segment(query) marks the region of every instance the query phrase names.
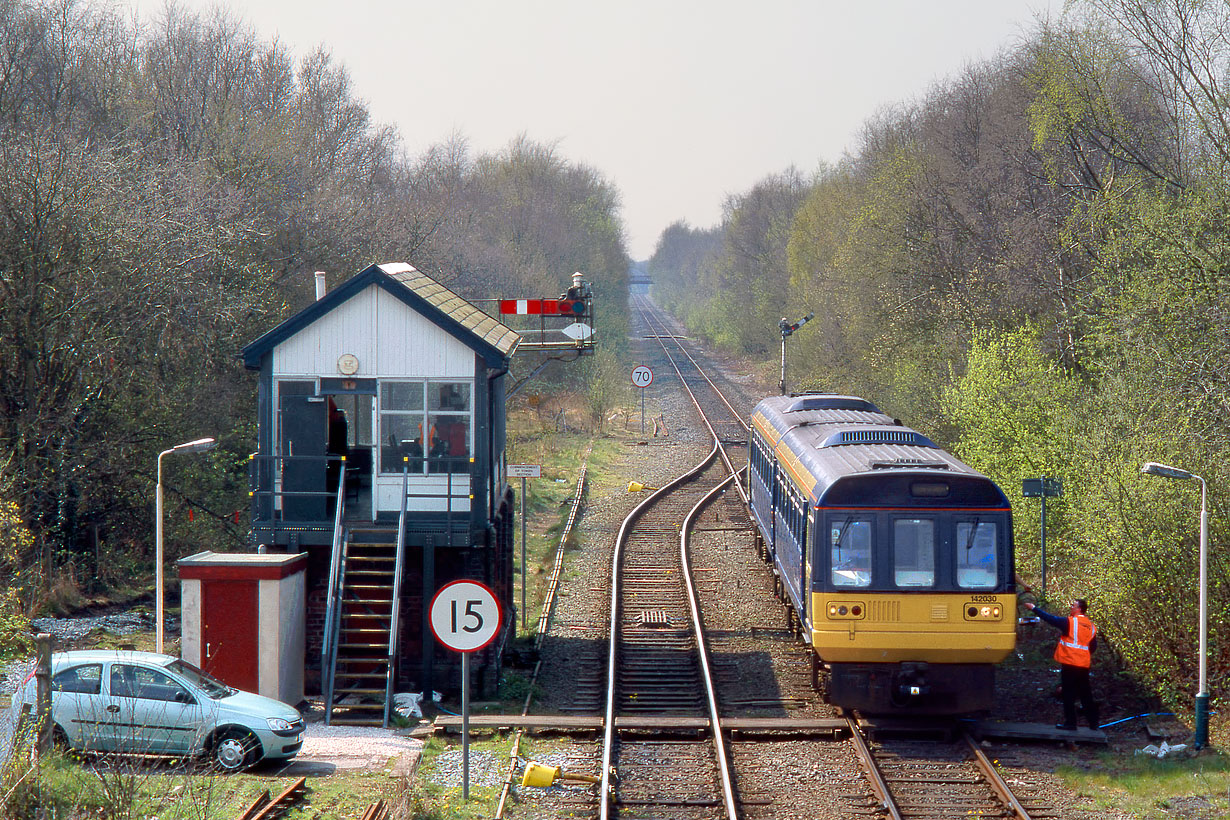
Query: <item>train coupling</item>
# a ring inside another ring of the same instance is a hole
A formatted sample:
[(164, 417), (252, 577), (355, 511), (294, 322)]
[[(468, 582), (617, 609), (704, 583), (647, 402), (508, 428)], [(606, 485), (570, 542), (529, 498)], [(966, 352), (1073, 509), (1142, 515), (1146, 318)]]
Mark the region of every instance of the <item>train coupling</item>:
[(931, 694), (931, 688), (927, 681), (928, 664), (924, 662), (902, 662), (894, 676), (893, 686), (894, 698), (899, 706), (906, 706), (911, 699)]

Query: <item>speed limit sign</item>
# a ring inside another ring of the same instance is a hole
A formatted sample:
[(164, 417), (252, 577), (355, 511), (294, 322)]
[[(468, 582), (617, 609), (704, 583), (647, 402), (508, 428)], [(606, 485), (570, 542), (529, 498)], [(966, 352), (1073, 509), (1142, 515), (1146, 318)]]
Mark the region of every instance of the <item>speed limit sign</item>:
[(485, 585), (477, 581), (462, 580), (453, 582), (441, 588), (434, 598), (430, 608), (430, 623), (434, 636), (445, 646), (455, 651), (466, 653), (475, 652), (487, 646), (498, 634), (502, 621), (502, 610), (493, 592)]
[(653, 382), (653, 374), (650, 368), (644, 365), (635, 367), (631, 374), (631, 380), (634, 386), (641, 388), (646, 388)]

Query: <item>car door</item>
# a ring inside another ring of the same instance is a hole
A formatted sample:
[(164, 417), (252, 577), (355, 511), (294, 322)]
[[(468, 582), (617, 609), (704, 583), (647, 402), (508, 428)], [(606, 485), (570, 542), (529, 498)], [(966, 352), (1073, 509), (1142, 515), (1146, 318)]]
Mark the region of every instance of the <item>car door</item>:
[(110, 751), (113, 736), (112, 715), (106, 708), (107, 704), (102, 694), (103, 663), (97, 662), (77, 664), (58, 671), (51, 679), (52, 714), (54, 722), (64, 730), (72, 747), (88, 751)]
[(113, 705), (119, 707), (117, 729), (117, 749), (131, 754), (188, 754), (202, 719), (202, 710), (197, 697), (184, 685), (160, 669), (137, 663), (117, 663), (112, 665), (109, 680)]

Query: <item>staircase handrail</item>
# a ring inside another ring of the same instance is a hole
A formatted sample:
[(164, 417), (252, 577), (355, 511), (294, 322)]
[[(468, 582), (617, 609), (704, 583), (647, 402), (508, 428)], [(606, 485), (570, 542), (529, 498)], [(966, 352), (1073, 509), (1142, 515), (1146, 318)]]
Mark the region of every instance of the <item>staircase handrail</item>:
[[(399, 655), (400, 631), (398, 627), (400, 616), (401, 585), (403, 573), (408, 505), (409, 477), (409, 457), (404, 457), (403, 480), (396, 546), (396, 552), (392, 596), (391, 618), (388, 645), (388, 665), (386, 671), (386, 692), (383, 725), (386, 729), (390, 726), (392, 709), (395, 672)], [(423, 651), (431, 651), (432, 647), (425, 647)]]
[(321, 678), (325, 709), (324, 722), (329, 726), (333, 704), (333, 689), (337, 652), (337, 644), (340, 634), (340, 603), (339, 599), (341, 580), (344, 573), (344, 561), (343, 546), (344, 542), (343, 513), (345, 494), (345, 471), (343, 458), (343, 468), (340, 472), (339, 477), (333, 533), (329, 581), (327, 592), (326, 613), (322, 644)]

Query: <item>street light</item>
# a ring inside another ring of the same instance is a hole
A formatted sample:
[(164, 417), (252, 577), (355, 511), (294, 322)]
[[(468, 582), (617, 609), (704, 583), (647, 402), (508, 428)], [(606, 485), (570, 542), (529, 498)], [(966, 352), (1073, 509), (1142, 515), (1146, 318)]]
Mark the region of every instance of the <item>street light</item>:
[(1207, 484), (1202, 477), (1188, 471), (1149, 461), (1141, 469), (1142, 473), (1178, 479), (1197, 479), (1201, 486), (1201, 503), (1199, 545), (1199, 659), (1198, 690), (1195, 700), (1195, 731), (1194, 748), (1201, 749), (1208, 744), (1208, 706), (1209, 696), (1207, 680), (1207, 654), (1208, 620), (1207, 595), (1207, 556), (1208, 534)]
[(164, 456), (174, 453), (192, 453), (210, 450), (216, 446), (215, 438), (204, 438), (177, 445), (160, 453), (157, 462), (156, 509), (156, 653), (163, 653), (164, 639), (163, 540), (163, 499), (162, 476), (162, 460)]

